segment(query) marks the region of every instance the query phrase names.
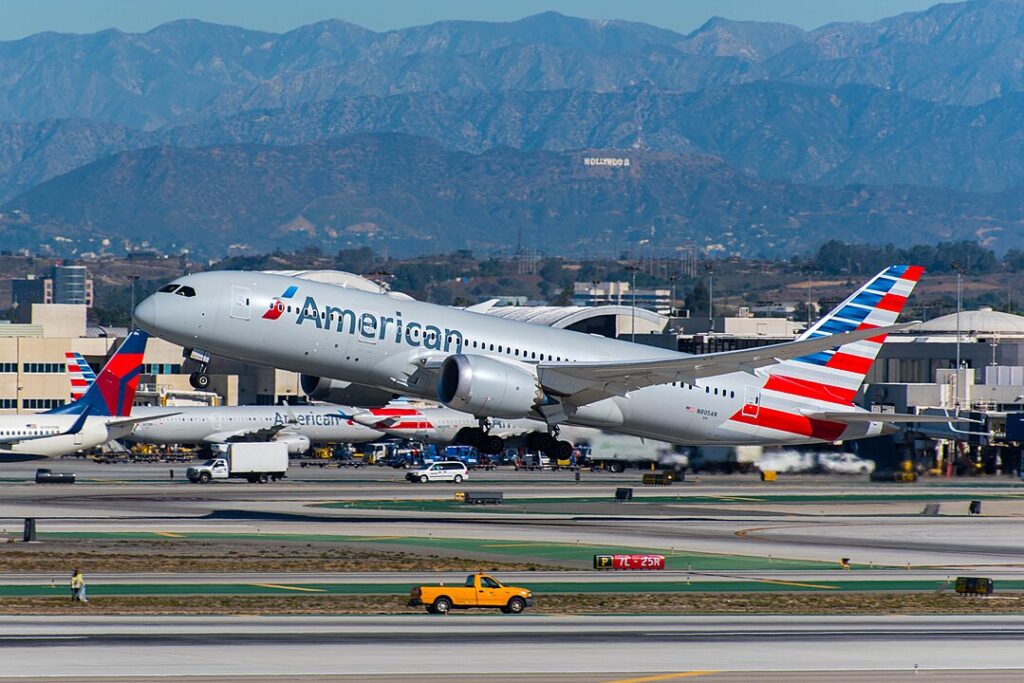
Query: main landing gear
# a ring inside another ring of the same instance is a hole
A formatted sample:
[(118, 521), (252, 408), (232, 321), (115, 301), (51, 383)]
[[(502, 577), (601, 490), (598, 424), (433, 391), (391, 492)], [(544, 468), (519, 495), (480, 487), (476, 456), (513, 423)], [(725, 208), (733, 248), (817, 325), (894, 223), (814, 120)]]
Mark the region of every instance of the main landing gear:
[(557, 439), (557, 426), (552, 434), (537, 432), (533, 432), (528, 435), (526, 441), (527, 449), (534, 452), (543, 452), (553, 460), (568, 460), (572, 455), (574, 448), (573, 444), (569, 441)]
[(210, 378), (208, 374), (208, 368), (210, 360), (210, 355), (201, 349), (190, 349), (186, 348), (183, 353), (186, 363), (190, 361), (195, 362), (198, 366), (197, 370), (190, 374), (189, 380), (192, 387), (199, 390), (207, 390), (210, 385)]
[(468, 445), (472, 446), (482, 453), (494, 455), (499, 454), (505, 450), (505, 440), (498, 436), (489, 434), (483, 427), (464, 428), (459, 435), (459, 441)]

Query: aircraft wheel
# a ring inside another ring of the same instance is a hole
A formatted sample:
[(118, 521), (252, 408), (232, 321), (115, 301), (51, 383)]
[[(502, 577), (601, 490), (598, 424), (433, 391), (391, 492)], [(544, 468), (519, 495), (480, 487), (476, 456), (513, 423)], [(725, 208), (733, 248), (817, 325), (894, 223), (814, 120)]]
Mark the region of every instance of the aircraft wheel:
[(495, 436), (487, 436), (484, 445), (485, 445), (484, 452), (490, 454), (500, 454), (504, 449), (505, 442), (501, 437)]
[(202, 372), (195, 372), (190, 375), (190, 383), (193, 388), (198, 389), (207, 389), (210, 384), (210, 376)]

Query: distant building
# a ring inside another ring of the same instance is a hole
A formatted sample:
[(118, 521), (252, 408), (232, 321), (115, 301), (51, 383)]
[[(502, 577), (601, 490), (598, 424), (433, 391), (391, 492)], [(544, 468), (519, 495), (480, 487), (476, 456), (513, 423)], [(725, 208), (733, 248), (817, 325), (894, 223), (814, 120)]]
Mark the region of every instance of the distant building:
[(614, 305), (619, 306), (633, 306), (665, 315), (670, 314), (672, 305), (670, 289), (649, 289), (641, 288), (631, 291), (630, 282), (601, 282), (596, 284), (590, 283), (575, 283), (572, 298), (572, 304), (576, 306), (590, 307)]
[(53, 300), (42, 303), (73, 304), (81, 304), (91, 307), (93, 300), (93, 288), (92, 281), (88, 276), (87, 266), (77, 265), (64, 266), (58, 265), (53, 267), (52, 276), (53, 284), (52, 288), (53, 294)]
[(67, 266), (58, 265), (53, 267), (49, 276), (40, 277), (33, 275), (11, 280), (11, 296), (15, 322), (28, 323), (31, 319), (32, 304), (71, 304), (92, 307), (94, 298), (93, 293), (93, 281), (88, 275), (88, 268), (79, 265)]

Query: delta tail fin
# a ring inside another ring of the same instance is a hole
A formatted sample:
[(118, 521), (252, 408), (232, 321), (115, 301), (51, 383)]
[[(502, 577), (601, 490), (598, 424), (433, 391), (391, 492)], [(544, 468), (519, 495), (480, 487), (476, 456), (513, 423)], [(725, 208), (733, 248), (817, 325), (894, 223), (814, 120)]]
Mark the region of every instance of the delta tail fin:
[(79, 399), (59, 408), (49, 411), (50, 413), (81, 414), (87, 411), (90, 416), (115, 417), (126, 417), (130, 415), (141, 372), (143, 358), (149, 334), (141, 330), (134, 330), (129, 334), (104, 366), (94, 381)]

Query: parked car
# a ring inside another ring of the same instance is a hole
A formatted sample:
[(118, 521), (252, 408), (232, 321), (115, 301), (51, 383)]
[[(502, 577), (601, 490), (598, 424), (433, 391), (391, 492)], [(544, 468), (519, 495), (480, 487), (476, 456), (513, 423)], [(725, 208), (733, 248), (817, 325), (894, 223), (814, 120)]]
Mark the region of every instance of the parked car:
[(443, 481), (459, 483), (468, 478), (468, 469), (464, 463), (456, 461), (443, 461), (434, 463), (423, 468), (409, 471), (406, 475), (406, 479), (412, 482), (425, 483), (435, 481)]

